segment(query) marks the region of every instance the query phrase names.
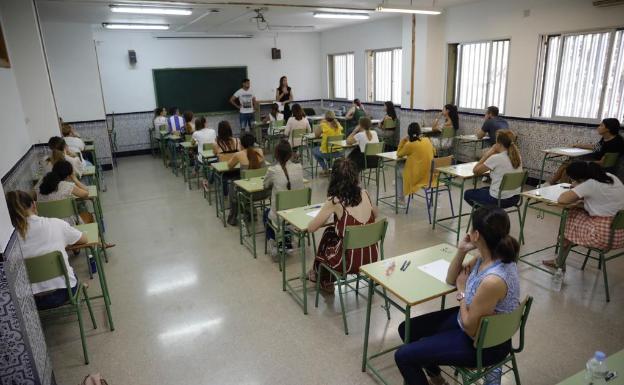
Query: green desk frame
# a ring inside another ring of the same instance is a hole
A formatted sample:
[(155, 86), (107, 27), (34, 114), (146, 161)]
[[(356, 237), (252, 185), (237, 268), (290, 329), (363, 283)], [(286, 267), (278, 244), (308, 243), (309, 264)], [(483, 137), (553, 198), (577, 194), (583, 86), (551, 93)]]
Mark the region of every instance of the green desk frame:
[[(255, 201), (257, 194), (264, 192), (264, 177), (256, 177), (258, 178), (240, 179), (233, 182), (237, 188), (238, 206), (239, 237), (240, 243), (245, 246), (251, 251), (254, 258), (257, 258), (257, 246), (256, 235), (265, 231), (256, 231), (255, 209), (260, 207), (262, 215), (266, 206), (264, 198), (259, 203)], [(247, 210), (250, 214), (250, 220), (249, 225), (244, 219), (244, 215)]]
[[(376, 204), (378, 207), (380, 203), (384, 204), (394, 209), (395, 214), (398, 214), (399, 208), (404, 209), (405, 207), (399, 204), (398, 198), (400, 193), (398, 184), (400, 164), (405, 162), (406, 158), (398, 158), (396, 150), (392, 152), (389, 152), (377, 154), (380, 159), (381, 166), (376, 168), (376, 182), (377, 186), (376, 191)], [(379, 195), (379, 173), (384, 171), (385, 168), (388, 163), (393, 163), (394, 175), (395, 178), (394, 195), (388, 195), (381, 197)]]

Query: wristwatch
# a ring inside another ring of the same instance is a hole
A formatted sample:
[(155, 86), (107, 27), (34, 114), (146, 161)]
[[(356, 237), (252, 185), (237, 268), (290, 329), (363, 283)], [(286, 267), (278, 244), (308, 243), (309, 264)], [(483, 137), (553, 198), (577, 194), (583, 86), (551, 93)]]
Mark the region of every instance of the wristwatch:
[(456, 294), (456, 298), (458, 302), (462, 301), (465, 297), (465, 293), (463, 292), (459, 292)]

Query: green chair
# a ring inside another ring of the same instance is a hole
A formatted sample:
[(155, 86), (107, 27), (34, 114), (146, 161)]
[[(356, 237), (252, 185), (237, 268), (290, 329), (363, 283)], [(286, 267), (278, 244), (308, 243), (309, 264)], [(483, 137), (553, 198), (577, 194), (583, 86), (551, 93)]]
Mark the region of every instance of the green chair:
[(451, 155), (453, 154), (455, 146), (455, 129), (452, 127), (443, 127), (440, 138), (440, 148), (437, 149), (437, 155), (441, 157)]
[[(317, 272), (315, 307), (318, 307), (321, 276), (322, 270), (325, 270), (335, 278), (338, 289), (345, 334), (348, 335), (348, 328), (344, 303), (342, 287), (346, 286), (354, 290), (359, 296), (359, 281), (364, 278), (357, 272), (354, 277), (350, 278), (347, 273), (347, 265), (346, 254), (348, 250), (358, 249), (378, 244), (379, 248), (379, 260), (384, 260), (384, 240), (388, 224), (386, 218), (371, 224), (356, 226), (346, 226), (345, 233), (342, 244), (342, 258), (341, 256), (342, 271), (338, 271), (324, 263), (321, 263)], [(389, 308), (386, 298), (386, 310), (388, 318), (390, 320)], [(356, 282), (356, 286), (354, 289), (350, 284)]]
[(76, 314), (79, 326), (85, 364), (89, 364), (89, 361), (84, 330), (81, 307), (83, 303), (86, 303), (94, 330), (97, 326), (86, 287), (80, 282), (75, 293), (71, 291), (70, 280), (63, 256), (60, 251), (55, 251), (47, 254), (31, 258), (27, 258), (24, 260), (29, 279), (31, 284), (35, 284), (59, 277), (64, 277), (69, 299), (68, 302), (55, 308), (40, 311), (40, 315), (47, 315), (53, 313), (63, 313), (61, 315)]
[[(624, 251), (608, 256), (605, 255), (612, 250), (615, 232), (619, 230), (624, 230), (624, 210), (620, 210), (614, 218), (611, 224), (608, 247), (604, 250), (589, 247), (581, 269), (584, 270), (587, 262), (590, 258), (598, 261), (598, 265), (599, 269), (602, 269), (605, 289), (606, 302), (610, 302), (610, 298), (607, 274), (606, 262), (624, 255)], [(598, 257), (590, 256), (593, 251), (599, 253)]]
[(293, 144), (296, 142), (302, 143), (296, 148), (296, 150), (301, 160), (303, 156), (304, 145), (303, 147), (304, 136), (308, 133), (307, 129), (304, 128), (300, 129), (292, 129), (289, 135), (289, 142)]
[[(461, 383), (464, 385), (480, 383), (481, 380), (492, 371), (500, 367), (503, 369), (503, 374), (513, 371), (515, 379), (515, 384), (520, 385), (521, 383), (516, 359), (516, 355), (522, 351), (524, 346), (525, 329), (533, 298), (528, 295), (513, 312), (504, 314), (498, 314), (484, 317), (481, 319), (474, 343), (476, 349), (477, 368), (450, 367), (461, 376)], [(519, 330), (519, 339), (517, 348), (512, 347), (510, 353), (502, 360), (496, 364), (484, 367), (482, 355), (483, 350), (500, 344), (512, 339)]]
[[(372, 170), (375, 170), (375, 183), (378, 189), (379, 187), (379, 176), (380, 170), (382, 175), (384, 186), (384, 191), (386, 191), (386, 185), (385, 174), (383, 171), (383, 162), (377, 155), (384, 152), (385, 142), (381, 142), (379, 143), (368, 143), (365, 145), (364, 158), (364, 168), (362, 171), (361, 176), (364, 182), (365, 188), (367, 187), (370, 182)], [(369, 162), (369, 157), (376, 157), (376, 163), (371, 165)], [(364, 176), (364, 172), (368, 169), (368, 176), (366, 177)]]
[(603, 156), (602, 167), (605, 169), (612, 169), (616, 166), (619, 159), (619, 153), (605, 153), (604, 158)]
[(185, 134), (184, 137), (184, 141), (187, 142), (191, 142), (192, 140), (192, 135)]
[[(276, 200), (275, 205), (276, 211), (288, 210), (291, 209), (310, 205), (311, 201), (311, 188), (304, 188), (297, 190), (292, 190), (280, 191), (276, 193)], [(275, 223), (269, 219), (266, 224), (266, 227), (272, 229), (275, 235), (275, 240), (278, 246), (278, 251), (280, 258), (279, 269), (283, 271), (285, 263), (285, 225), (284, 221), (278, 218), (279, 223)], [(268, 240), (265, 235), (265, 255), (269, 251), (267, 250)], [(316, 246), (313, 232), (312, 236), (314, 247)], [(310, 234), (307, 234), (309, 240)]]
[(284, 127), (285, 123), (283, 119), (279, 120), (276, 120), (270, 123), (267, 134), (267, 143), (269, 151), (271, 151), (275, 144), (283, 135), (283, 131), (282, 127)]
[[(519, 188), (521, 193), (523, 191), (528, 175), (528, 171), (523, 171), (519, 172), (505, 173), (501, 182), (497, 199), (497, 203), (496, 207), (502, 208), (509, 213), (517, 212), (520, 230), (522, 227), (522, 218), (520, 210), (523, 202), (523, 198), (520, 194), (520, 199), (515, 205), (504, 207), (501, 203), (501, 196), (502, 192), (507, 191), (515, 190)], [(472, 215), (475, 209), (482, 205), (475, 202), (472, 206), (471, 215), (470, 215), (466, 231), (467, 232), (469, 231), (471, 223)], [(524, 243), (524, 238), (521, 231), (519, 238), (520, 243)]]
[(257, 169), (245, 169), (241, 170), (241, 179), (249, 179), (258, 177), (262, 177), (266, 175), (268, 169), (265, 167)]
[[(423, 187), (424, 196), (426, 202), (428, 215), (429, 224), (431, 224), (431, 209), (433, 205), (433, 198), (434, 194), (446, 191), (448, 196), (452, 216), (454, 216), (454, 210), (452, 198), (449, 185), (448, 184), (444, 184), (438, 187), (436, 192), (437, 180), (439, 176), (438, 168), (452, 166), (454, 157), (450, 155), (445, 157), (437, 157), (432, 159), (428, 186)], [(408, 201), (406, 207), (406, 214), (408, 214), (410, 203), (413, 195), (424, 197), (419, 194), (409, 194)]]

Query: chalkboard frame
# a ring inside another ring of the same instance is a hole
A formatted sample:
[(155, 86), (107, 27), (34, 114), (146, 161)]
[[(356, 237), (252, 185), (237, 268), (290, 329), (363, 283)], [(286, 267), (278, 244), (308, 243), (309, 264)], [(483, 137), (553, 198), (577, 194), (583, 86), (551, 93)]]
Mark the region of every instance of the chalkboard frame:
[[(163, 102), (160, 101), (156, 81), (156, 72), (173, 71), (198, 70), (229, 69), (235, 69), (239, 70), (242, 69), (244, 73), (244, 78), (248, 78), (248, 67), (243, 65), (235, 66), (229, 65), (231, 66), (218, 66), (206, 67), (202, 66), (192, 67), (178, 67), (156, 68), (152, 68), (152, 76), (154, 91), (156, 102), (159, 107), (169, 108), (171, 105), (163, 105)], [(192, 111), (196, 114), (223, 114), (237, 112), (238, 110), (233, 106), (231, 106), (231, 109), (226, 110), (222, 110)], [(236, 88), (232, 91), (232, 95), (233, 93), (239, 88)], [(236, 85), (240, 88), (241, 84)], [(243, 78), (240, 79), (242, 82)]]

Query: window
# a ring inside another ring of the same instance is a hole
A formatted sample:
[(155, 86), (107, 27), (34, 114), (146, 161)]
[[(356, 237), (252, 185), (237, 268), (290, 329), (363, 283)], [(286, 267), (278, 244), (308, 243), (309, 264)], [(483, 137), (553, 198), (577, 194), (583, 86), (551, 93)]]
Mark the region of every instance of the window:
[[(454, 44), (449, 47), (449, 71), (447, 79), (449, 83), (447, 100), (456, 104), (460, 109), (481, 110), (493, 105), (498, 107), (500, 111), (504, 112), (509, 50), (510, 40), (498, 40), (479, 42)], [(454, 83), (454, 88), (449, 86)]]
[(347, 99), (351, 100), (354, 99), (354, 53), (341, 54), (329, 55), (328, 60), (330, 87), (330, 95), (334, 98)]
[(608, 117), (615, 117), (621, 120), (624, 112), (624, 30), (604, 30), (591, 32), (548, 35), (542, 36), (540, 47), (538, 72), (533, 110), (533, 115), (546, 118), (560, 118), (593, 121)]
[(401, 87), (402, 65), (402, 48), (372, 51), (368, 51), (368, 78), (367, 85), (369, 101), (383, 102), (391, 100), (394, 104), (401, 105)]

